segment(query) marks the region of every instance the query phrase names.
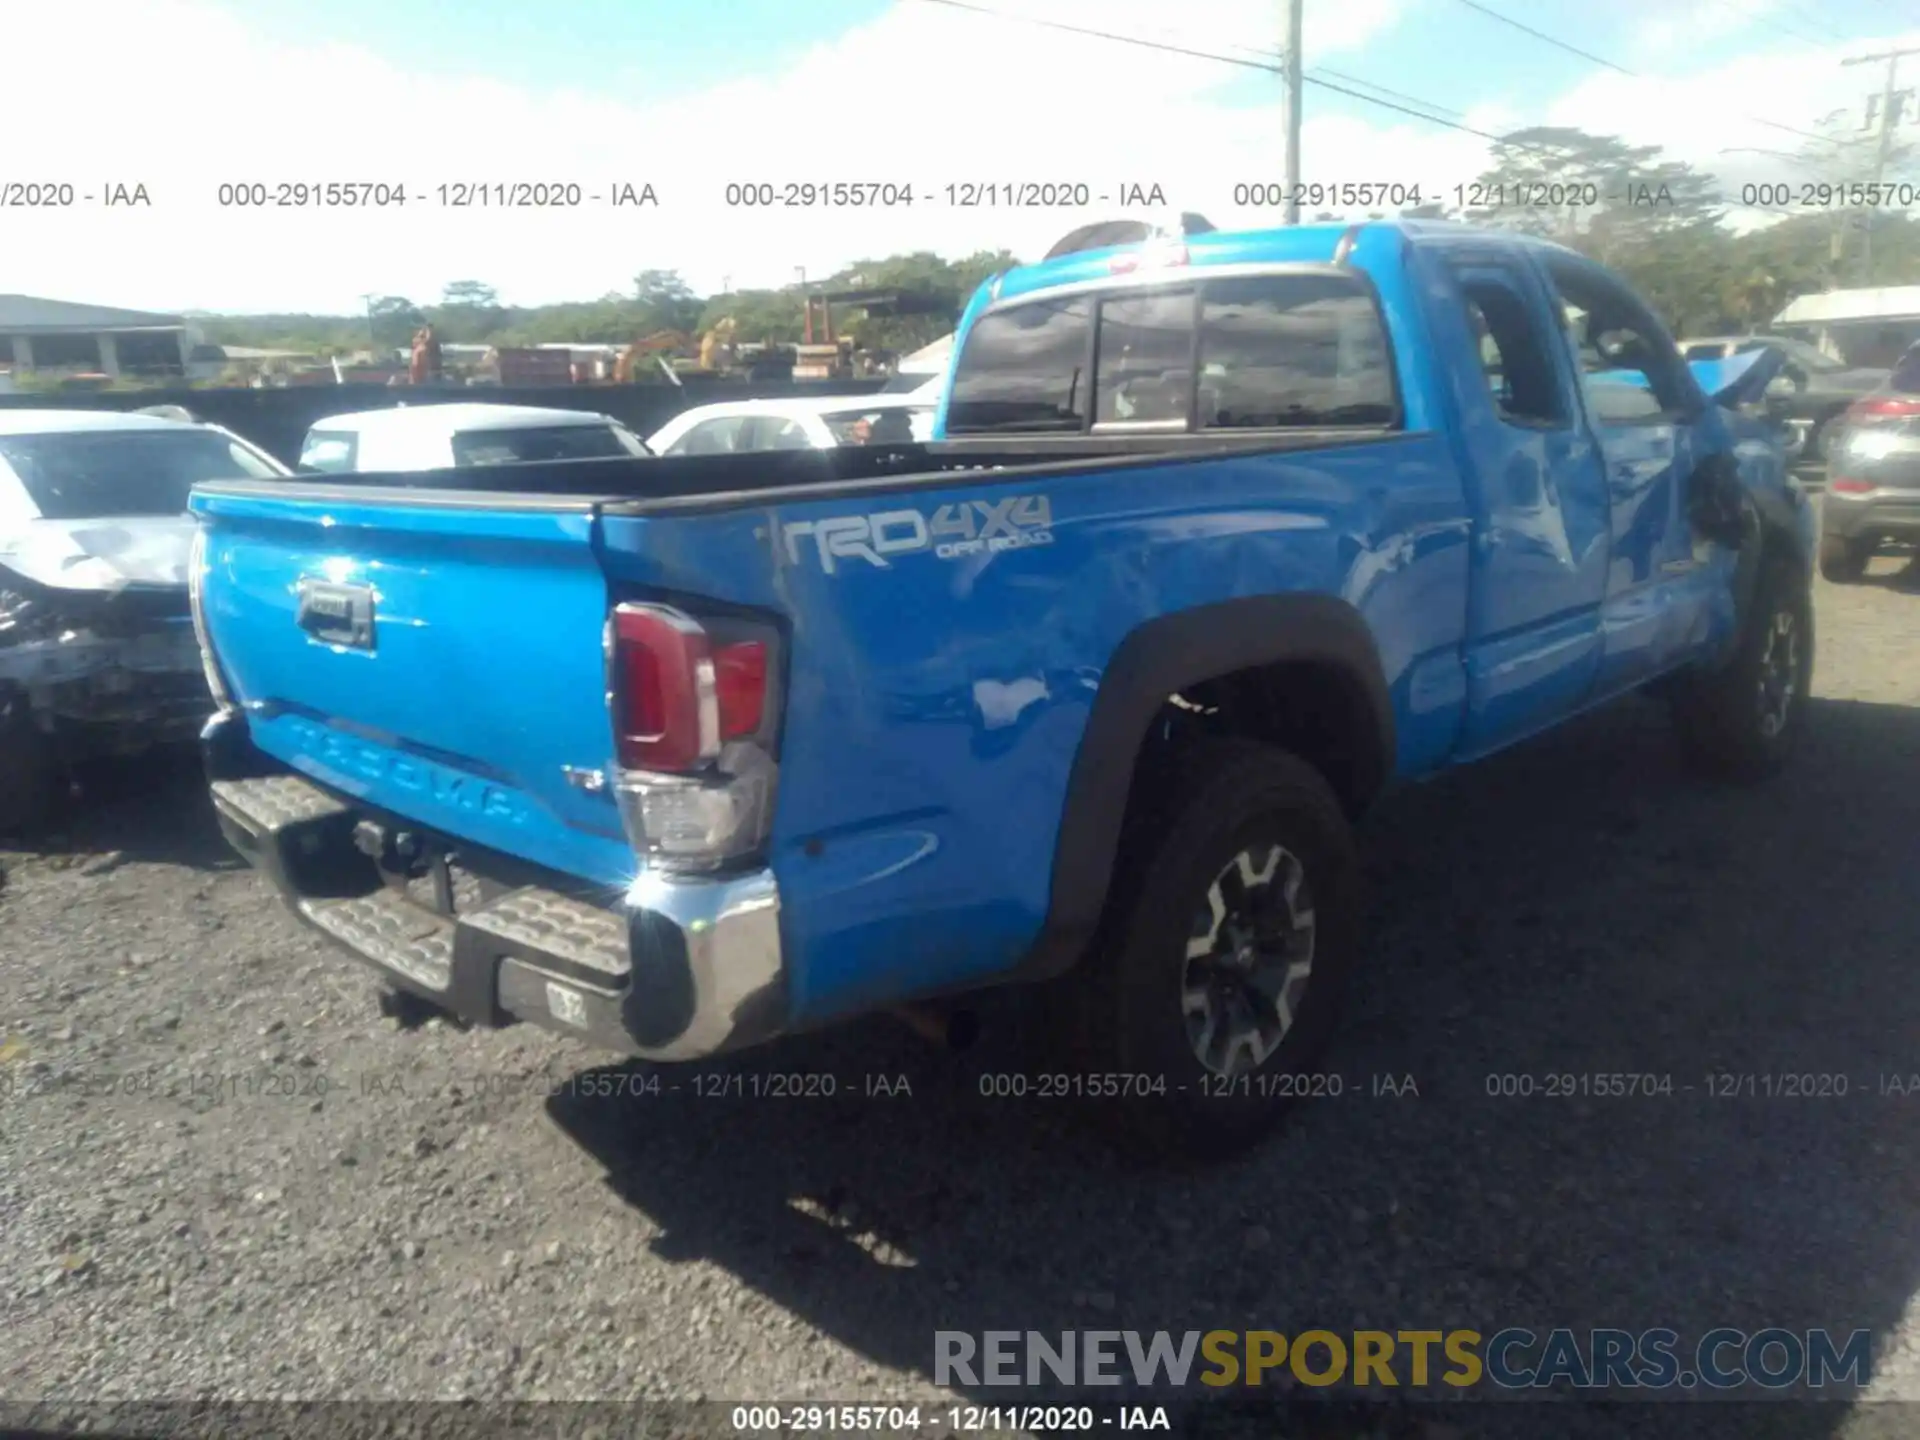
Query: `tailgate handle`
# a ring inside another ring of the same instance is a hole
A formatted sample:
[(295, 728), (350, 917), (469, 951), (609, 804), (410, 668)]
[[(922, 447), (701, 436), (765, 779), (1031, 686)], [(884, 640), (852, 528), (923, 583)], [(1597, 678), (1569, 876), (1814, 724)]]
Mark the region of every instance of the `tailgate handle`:
[(341, 584), (304, 578), (299, 584), (296, 623), (315, 640), (327, 644), (371, 651), (374, 647), (374, 593), (371, 586)]

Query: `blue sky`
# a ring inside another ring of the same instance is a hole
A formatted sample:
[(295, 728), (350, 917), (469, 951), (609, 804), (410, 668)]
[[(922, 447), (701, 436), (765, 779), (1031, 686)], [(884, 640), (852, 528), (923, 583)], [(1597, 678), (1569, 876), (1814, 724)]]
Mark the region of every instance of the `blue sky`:
[[(20, 170), (57, 181), (140, 180), (156, 198), (146, 211), (9, 212), (9, 290), (153, 309), (352, 310), (367, 291), (431, 300), (450, 279), (478, 278), (520, 304), (625, 290), (640, 268), (679, 269), (697, 289), (772, 284), (902, 249), (1039, 251), (1091, 213), (930, 207), (745, 213), (723, 202), (728, 180), (909, 180), (924, 192), (955, 180), (1130, 180), (1162, 184), (1168, 201), (1227, 225), (1269, 222), (1272, 213), (1234, 206), (1235, 181), (1279, 179), (1282, 132), (1277, 76), (913, 0), (240, 0), (95, 0), (85, 7), (15, 4), (7, 22), (21, 49), (56, 59), (9, 76), (13, 113), (71, 116), (34, 134)], [(1628, 76), (1503, 25), (1464, 0), (1306, 0), (1308, 74), (1388, 88), (1487, 132), (1553, 122), (1616, 135), (1713, 169), (1726, 182), (1850, 178), (1756, 152), (1800, 149), (1783, 131), (1859, 102), (1880, 80), (1876, 67), (1842, 68), (1844, 56), (1920, 38), (1920, 0), (1473, 0), (1634, 73)], [(225, 183), (400, 179), (416, 194), (446, 179), (648, 181), (661, 198), (653, 212), (237, 209), (216, 199)], [(1472, 135), (1309, 86), (1304, 149), (1307, 179), (1457, 183), (1483, 169), (1488, 147)], [(989, 8), (1247, 57), (1279, 48), (1278, 0), (979, 0)], [(61, 55), (84, 55), (91, 85), (78, 106)]]

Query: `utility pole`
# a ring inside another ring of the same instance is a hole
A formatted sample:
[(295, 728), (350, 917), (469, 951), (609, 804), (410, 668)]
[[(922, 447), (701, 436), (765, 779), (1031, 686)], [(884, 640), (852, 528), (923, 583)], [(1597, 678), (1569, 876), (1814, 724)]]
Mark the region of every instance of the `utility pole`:
[[(1843, 66), (1884, 62), (1886, 66), (1884, 89), (1880, 98), (1880, 135), (1873, 180), (1876, 187), (1883, 183), (1887, 164), (1891, 156), (1893, 128), (1898, 111), (1897, 68), (1900, 57), (1920, 54), (1920, 47), (1910, 47), (1869, 55), (1849, 58), (1842, 61)], [(1872, 238), (1877, 206), (1868, 206), (1863, 234), (1863, 278), (1871, 279)]]
[(369, 293), (362, 296), (366, 311), (370, 344), (370, 354), (377, 358), (379, 344), (374, 322), (373, 302), (376, 296)]
[(1285, 187), (1284, 224), (1297, 225), (1301, 219), (1297, 190), (1301, 182), (1300, 154), (1302, 114), (1302, 15), (1304, 0), (1283, 0), (1287, 36), (1284, 55), (1285, 119), (1284, 183)]

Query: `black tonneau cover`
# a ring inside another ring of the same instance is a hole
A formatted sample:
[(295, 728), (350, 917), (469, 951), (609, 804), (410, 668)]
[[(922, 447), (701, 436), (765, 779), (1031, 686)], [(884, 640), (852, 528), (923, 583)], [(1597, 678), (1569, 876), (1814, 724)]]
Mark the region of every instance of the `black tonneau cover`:
[(526, 462), (408, 472), (349, 472), (254, 482), (208, 482), (195, 489), (231, 494), (371, 496), (365, 492), (384, 492), (381, 498), (444, 506), (455, 491), (481, 505), (489, 494), (525, 502), (539, 497), (568, 510), (616, 503), (623, 510), (718, 508), (765, 501), (771, 494), (793, 499), (941, 485), (957, 472), (992, 472), (988, 484), (1033, 473), (1060, 473), (1166, 463), (1199, 455), (1287, 452), (1410, 438), (1406, 433), (1381, 428), (1347, 427), (1254, 435), (1223, 433), (1123, 437), (1088, 435), (981, 438), (940, 442), (714, 455)]

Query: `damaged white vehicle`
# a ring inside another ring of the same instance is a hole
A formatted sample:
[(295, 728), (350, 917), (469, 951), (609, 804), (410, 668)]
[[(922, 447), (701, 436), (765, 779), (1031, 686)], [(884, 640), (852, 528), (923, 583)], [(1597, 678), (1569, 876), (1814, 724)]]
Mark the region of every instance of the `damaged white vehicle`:
[(192, 626), (187, 585), (195, 525), (187, 511), (188, 493), (199, 480), (287, 477), (289, 468), (221, 427), (140, 414), (58, 409), (0, 411), (0, 834), (30, 831), (52, 818), (76, 762), (101, 753), (126, 752), (193, 738), (213, 707)]

